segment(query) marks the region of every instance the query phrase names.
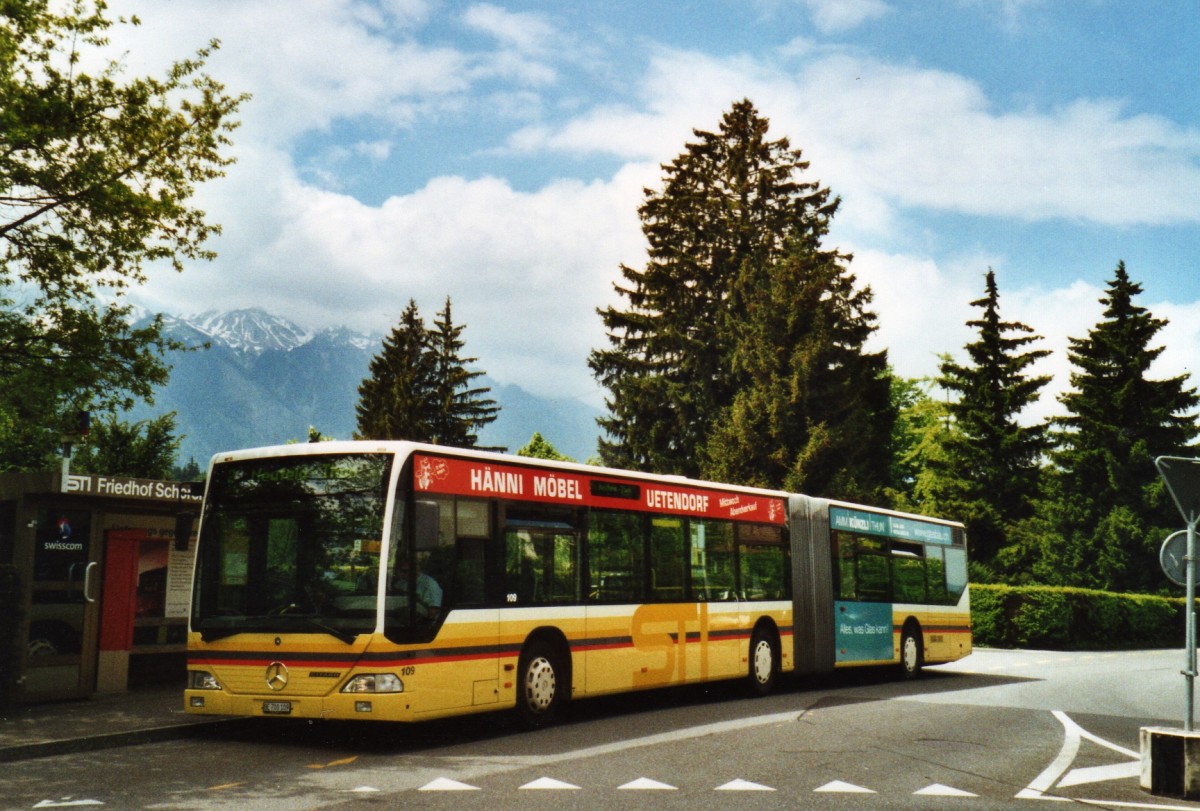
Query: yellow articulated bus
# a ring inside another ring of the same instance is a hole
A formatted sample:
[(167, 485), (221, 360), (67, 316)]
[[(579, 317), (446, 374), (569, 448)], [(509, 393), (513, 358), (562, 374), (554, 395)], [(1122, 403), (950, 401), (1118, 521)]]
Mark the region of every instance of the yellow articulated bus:
[(714, 680), (743, 679), (754, 693), (769, 693), (781, 674), (823, 672), (840, 666), (893, 663), (912, 676), (925, 664), (950, 661), (971, 652), (962, 525), (787, 493), (405, 442), (328, 442), (217, 454), (210, 465), (198, 539), (190, 618), (186, 710), (204, 714), (411, 721), (512, 708), (530, 727), (545, 723), (569, 699)]

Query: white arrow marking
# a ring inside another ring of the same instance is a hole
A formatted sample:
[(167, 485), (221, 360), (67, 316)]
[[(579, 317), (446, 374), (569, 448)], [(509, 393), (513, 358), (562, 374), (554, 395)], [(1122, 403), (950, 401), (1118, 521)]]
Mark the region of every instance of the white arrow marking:
[(960, 797), (977, 797), (978, 795), (959, 789), (936, 783), (913, 793), (914, 795), (927, 796)]
[(833, 781), (814, 790), (814, 792), (837, 793), (864, 793), (873, 794), (877, 792), (872, 790), (852, 784), (841, 781)]
[(572, 784), (556, 780), (551, 778), (544, 777), (519, 787), (522, 789), (537, 790), (576, 790), (581, 787)]
[(677, 787), (647, 778), (640, 778), (636, 780), (619, 786), (619, 790), (678, 790)]
[(373, 793), (378, 792), (381, 790), (375, 787), (367, 786), (362, 786), (349, 790), (353, 793)]
[(75, 800), (65, 797), (58, 801), (46, 800), (41, 801), (34, 806), (36, 808), (70, 807), (93, 806), (105, 805), (101, 801), (89, 799)]
[(477, 787), (447, 778), (438, 778), (418, 789), (418, 791), (468, 791), (481, 790)]
[(1081, 728), (1059, 711), (1054, 711), (1054, 715), (1062, 724), (1065, 732), (1063, 745), (1054, 761), (1028, 786), (1017, 794), (1016, 798), (1039, 799), (1043, 797), (1044, 792), (1053, 786), (1055, 782), (1069, 767), (1078, 753), (1081, 740)]
[[(1058, 756), (1029, 786), (1017, 794), (1016, 798), (1035, 799), (1065, 799), (1044, 797), (1043, 793), (1052, 787), (1061, 777), (1060, 788), (1100, 781), (1140, 776), (1140, 754), (1099, 737), (1082, 728), (1061, 711), (1053, 711), (1054, 715), (1064, 727), (1064, 742)], [(1087, 740), (1131, 758), (1131, 762), (1107, 766), (1083, 768), (1067, 771), (1077, 755), (1082, 739)]]
[(772, 792), (777, 790), (764, 785), (741, 779), (737, 779), (717, 787), (715, 790), (722, 791), (767, 791)]
[(1063, 787), (1141, 776), (1141, 760), (1103, 766), (1072, 769), (1059, 781), (1058, 786)]

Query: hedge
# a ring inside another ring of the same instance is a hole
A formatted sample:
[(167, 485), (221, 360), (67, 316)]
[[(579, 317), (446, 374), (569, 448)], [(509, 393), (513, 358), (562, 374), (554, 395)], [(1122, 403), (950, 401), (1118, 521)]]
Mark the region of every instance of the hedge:
[(1183, 648), (1185, 643), (1185, 599), (1150, 595), (1120, 594), (1077, 588), (973, 584), (969, 587), (974, 644), (997, 647), (1049, 649), (1054, 650), (1095, 649)]

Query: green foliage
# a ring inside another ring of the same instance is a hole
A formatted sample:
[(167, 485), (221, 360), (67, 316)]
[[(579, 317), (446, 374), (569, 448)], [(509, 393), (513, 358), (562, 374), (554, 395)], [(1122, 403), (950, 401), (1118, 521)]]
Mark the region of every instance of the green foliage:
[(124, 78), (122, 58), (105, 59), (107, 20), (104, 2), (29, 0), (0, 6), (0, 380), (0, 470), (42, 469), (51, 461), (63, 415), (83, 407), (101, 411), (126, 408), (167, 379), (162, 352), (180, 347), (163, 337), (160, 319), (136, 329), (129, 326), (130, 309), (121, 298), (130, 286), (143, 283), (146, 263), (165, 262), (180, 271), (186, 262), (212, 258), (204, 243), (220, 229), (189, 203), (198, 184), (223, 174), (234, 114), (245, 96), (232, 96), (201, 71), (216, 42), (172, 66), (163, 78)]
[(20, 631), (23, 617), (21, 609), (25, 599), (19, 574), (16, 567), (10, 564), (0, 564), (0, 606), (5, 607), (0, 613), (0, 709), (10, 706), (15, 699), (15, 693), (21, 672), (22, 658)]
[(200, 481), (205, 475), (205, 471), (198, 463), (194, 457), (190, 457), (188, 462), (181, 466), (177, 465), (173, 466), (170, 478), (175, 481), (188, 482)]
[(414, 301), (410, 301), (398, 324), (384, 340), (381, 352), (371, 359), (369, 374), (359, 387), (360, 400), (357, 406), (358, 434), (360, 438), (403, 439), (474, 448), (478, 429), (494, 420), (499, 410), (494, 401), (485, 397), (490, 390), (485, 387), (471, 387), (471, 381), (484, 373), (466, 370), (465, 365), (477, 359), (458, 356), (464, 344), (460, 337), (463, 327), (452, 324), (451, 304), (448, 299), (432, 331), (427, 328)]
[(1129, 279), (1124, 263), (1119, 263), (1103, 299), (1105, 317), (1083, 339), (1070, 339), (1073, 389), (1061, 398), (1068, 414), (1058, 420), (1058, 447), (1042, 513), (1062, 542), (1045, 546), (1048, 572), (1056, 574), (1055, 584), (1105, 587), (1122, 591), (1154, 591), (1166, 585), (1157, 561), (1157, 546), (1179, 523), (1179, 515), (1165, 494), (1152, 460), (1159, 455), (1193, 455), (1197, 430), (1195, 410), (1200, 401), (1194, 389), (1186, 388), (1187, 375), (1157, 381), (1149, 377), (1150, 368), (1163, 349), (1151, 347), (1154, 338), (1166, 323), (1132, 302), (1143, 288)]
[(808, 165), (785, 139), (767, 140), (768, 122), (744, 99), (723, 116), (718, 132), (695, 131), (696, 141), (686, 145), (685, 152), (665, 166), (662, 191), (648, 190), (639, 212), (648, 245), (648, 261), (642, 270), (622, 265), (617, 292), (627, 302), (624, 309), (612, 306), (599, 310), (609, 337), (609, 348), (593, 350), (588, 362), (599, 382), (609, 390), (608, 415), (600, 421), (608, 437), (601, 441), (601, 458), (608, 465), (691, 476), (699, 473), (699, 450), (745, 378), (732, 367), (738, 329), (745, 324), (747, 302), (741, 279), (745, 271), (762, 272), (781, 257), (790, 245), (815, 248), (838, 204), (820, 184), (796, 180)]
[(732, 402), (702, 448), (703, 477), (877, 503), (891, 476), (891, 432), (895, 416), (885, 352), (869, 353), (863, 348), (875, 329), (875, 315), (868, 309), (872, 293), (858, 287), (841, 254), (816, 250), (810, 245), (792, 244), (792, 250), (764, 269), (746, 265), (739, 279), (739, 292), (747, 307), (733, 343), (733, 369), (742, 380)]
[(840, 201), (817, 182), (800, 179), (809, 166), (785, 139), (767, 139), (768, 121), (745, 99), (724, 114), (718, 132), (694, 131), (697, 139), (664, 168), (663, 189), (649, 190), (639, 211), (650, 257), (643, 269), (621, 266), (622, 282), (615, 287), (627, 306), (601, 309), (610, 345), (592, 352), (588, 364), (609, 394), (600, 450), (605, 465), (777, 486), (789, 485), (830, 495), (859, 496), (879, 490), (885, 481), (892, 420), (884, 353), (868, 354), (861, 348), (875, 328), (869, 292), (858, 290), (846, 267), (849, 256), (820, 247)]
[(989, 269), (985, 278), (985, 296), (971, 304), (984, 310), (980, 318), (966, 322), (977, 331), (977, 339), (965, 346), (970, 362), (963, 365), (943, 358), (939, 385), (957, 396), (946, 405), (955, 430), (944, 433), (943, 453), (928, 460), (945, 488), (929, 495), (937, 508), (965, 520), (972, 545), (972, 555), (978, 560), (991, 561), (1006, 544), (1009, 527), (1032, 514), (1034, 500), (1038, 493), (1042, 458), (1050, 446), (1047, 425), (1021, 423), (1021, 412), (1037, 401), (1041, 389), (1050, 381), (1049, 375), (1031, 376), (1028, 369), (1050, 352), (1025, 348), (1039, 339), (1027, 325), (1000, 319), (999, 295), (994, 272)]
[(156, 418), (130, 423), (118, 420), (116, 415), (93, 421), (85, 444), (80, 445), (72, 461), (72, 469), (76, 472), (153, 479), (169, 479), (172, 475), (175, 460), (182, 438), (175, 436), (176, 426), (175, 411)]
[(543, 437), (539, 432), (535, 432), (528, 443), (515, 453), (520, 456), (557, 461), (565, 461), (572, 462), (576, 460), (560, 453), (555, 446)]
[(477, 440), (477, 431), (497, 418), (499, 409), (495, 401), (486, 396), (491, 390), (487, 387), (473, 386), (473, 382), (485, 373), (466, 369), (467, 365), (476, 363), (478, 358), (465, 358), (460, 355), (466, 343), (460, 338), (465, 326), (452, 324), (451, 300), (447, 297), (443, 310), (434, 322), (430, 348), (434, 361), (434, 377), (438, 407), (432, 417), (431, 441), (438, 444), (466, 447), (475, 447)]
[(970, 589), (972, 628), (975, 643), (988, 646), (1057, 649), (1124, 649), (1175, 647), (1183, 644), (1185, 600), (1165, 597), (1122, 594), (1087, 589), (1032, 586), (983, 585), (972, 583)]

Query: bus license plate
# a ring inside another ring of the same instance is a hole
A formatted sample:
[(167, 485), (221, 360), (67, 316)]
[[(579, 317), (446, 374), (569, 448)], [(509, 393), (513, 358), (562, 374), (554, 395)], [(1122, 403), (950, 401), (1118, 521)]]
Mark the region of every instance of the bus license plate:
[(263, 714), (290, 714), (292, 710), (292, 703), (289, 701), (271, 701), (263, 703)]

